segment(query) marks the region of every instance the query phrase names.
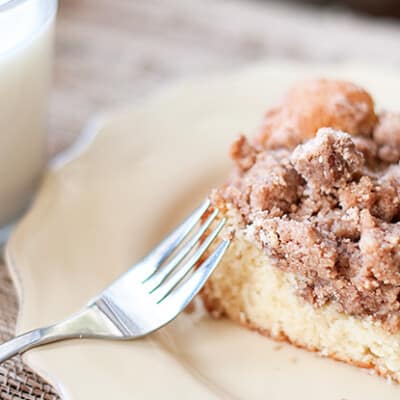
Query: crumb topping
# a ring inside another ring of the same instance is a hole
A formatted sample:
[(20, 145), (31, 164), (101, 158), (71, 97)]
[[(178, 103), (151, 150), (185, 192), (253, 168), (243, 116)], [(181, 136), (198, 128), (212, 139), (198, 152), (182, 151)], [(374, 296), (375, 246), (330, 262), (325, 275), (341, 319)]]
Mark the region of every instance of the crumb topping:
[(229, 181), (221, 188), (213, 192), (212, 198), (216, 207), (233, 207), (241, 217), (241, 224), (248, 238), (266, 251), (279, 268), (292, 272), (295, 276), (297, 293), (318, 307), (331, 302), (339, 311), (358, 316), (369, 316), (382, 321), (390, 331), (400, 328), (400, 114), (386, 112), (376, 115), (371, 97), (366, 91), (348, 82), (323, 80), (301, 83), (291, 90), (280, 106), (267, 113), (261, 132), (251, 141), (242, 136), (232, 144), (231, 154), (236, 166)]

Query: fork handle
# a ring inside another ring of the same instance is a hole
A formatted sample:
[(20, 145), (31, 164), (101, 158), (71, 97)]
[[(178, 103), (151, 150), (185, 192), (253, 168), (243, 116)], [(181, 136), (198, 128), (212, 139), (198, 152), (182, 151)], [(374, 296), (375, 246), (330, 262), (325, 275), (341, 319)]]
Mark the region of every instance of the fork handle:
[(36, 329), (20, 335), (0, 345), (0, 363), (17, 354), (20, 354), (32, 348), (46, 344), (58, 341), (77, 338), (100, 338), (105, 337), (117, 339), (123, 337), (122, 333), (114, 325), (96, 305), (91, 305), (80, 312), (65, 320), (53, 325), (47, 327)]
[(18, 336), (0, 345), (0, 363), (8, 359), (29, 349), (37, 346), (44, 343), (44, 336), (41, 329), (37, 329)]

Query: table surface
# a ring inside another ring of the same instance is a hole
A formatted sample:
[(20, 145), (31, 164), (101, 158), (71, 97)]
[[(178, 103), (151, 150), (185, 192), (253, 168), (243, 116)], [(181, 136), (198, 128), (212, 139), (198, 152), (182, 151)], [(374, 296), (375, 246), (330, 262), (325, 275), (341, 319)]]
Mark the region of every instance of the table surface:
[[(358, 17), (343, 11), (314, 9), (276, 2), (249, 0), (145, 0), (60, 0), (56, 40), (54, 81), (50, 111), (49, 142), (49, 156), (54, 155), (72, 143), (89, 119), (95, 115), (118, 105), (140, 100), (174, 80), (238, 68), (244, 65), (266, 59), (288, 58), (299, 60), (325, 62), (356, 61), (400, 67), (400, 27), (399, 22)], [(56, 399), (55, 391), (21, 363), (21, 359), (17, 357), (0, 366), (0, 398), (5, 399)], [(18, 304), (10, 280), (3, 266), (0, 271), (0, 340), (12, 336)]]
[(55, 77), (51, 114), (50, 135), (50, 154), (55, 153), (69, 144), (79, 133), (86, 122), (95, 114), (116, 106), (140, 99), (172, 81), (213, 72), (236, 68), (249, 63), (270, 58), (288, 58), (322, 62), (351, 60), (400, 66), (400, 25), (398, 21), (389, 22), (355, 17), (349, 13), (315, 10), (283, 2), (244, 0), (145, 0), (61, 0), (57, 34)]

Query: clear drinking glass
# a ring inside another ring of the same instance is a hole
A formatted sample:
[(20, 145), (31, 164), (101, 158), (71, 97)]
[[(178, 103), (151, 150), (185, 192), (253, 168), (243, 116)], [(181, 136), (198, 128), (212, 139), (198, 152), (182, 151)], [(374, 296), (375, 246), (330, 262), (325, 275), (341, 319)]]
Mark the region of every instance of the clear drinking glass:
[(58, 0), (0, 0), (0, 240), (4, 239), (8, 226), (20, 216), (30, 201), (40, 180), (45, 164), (45, 157), (47, 126), (47, 117), (49, 101), (49, 90), (52, 72), (54, 24)]

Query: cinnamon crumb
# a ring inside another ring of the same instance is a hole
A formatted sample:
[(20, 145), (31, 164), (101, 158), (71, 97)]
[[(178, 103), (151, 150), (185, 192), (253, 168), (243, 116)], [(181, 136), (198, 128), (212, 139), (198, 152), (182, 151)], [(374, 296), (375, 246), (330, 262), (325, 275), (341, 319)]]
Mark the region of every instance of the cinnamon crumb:
[(331, 302), (339, 311), (358, 316), (370, 316), (383, 322), (390, 331), (400, 327), (400, 196), (400, 115), (386, 112), (376, 116), (372, 99), (366, 91), (348, 82), (318, 80), (301, 84), (290, 91), (282, 105), (268, 112), (261, 132), (252, 143), (242, 135), (232, 146), (231, 154), (236, 164), (236, 169), (227, 184), (215, 192), (214, 198), (221, 204), (230, 204), (241, 216), (248, 238), (266, 251), (281, 269), (292, 272), (295, 276), (297, 293), (317, 307)]

